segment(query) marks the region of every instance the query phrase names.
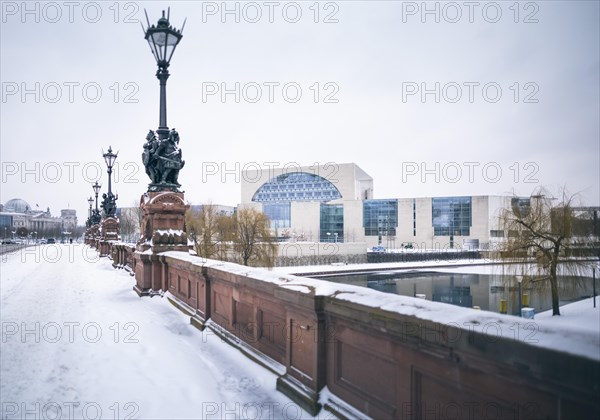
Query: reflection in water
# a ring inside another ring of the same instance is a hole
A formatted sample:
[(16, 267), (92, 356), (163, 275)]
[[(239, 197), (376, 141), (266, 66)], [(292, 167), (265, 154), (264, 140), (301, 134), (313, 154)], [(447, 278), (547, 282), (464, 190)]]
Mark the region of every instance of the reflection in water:
[[(508, 313), (518, 315), (518, 286), (513, 276), (498, 274), (476, 274), (448, 273), (433, 271), (401, 271), (399, 272), (387, 272), (324, 276), (314, 277), (330, 281), (366, 287), (384, 292), (408, 296), (425, 295), (425, 299), (467, 307), (477, 306), (484, 310), (499, 312), (500, 300), (505, 299), (508, 304)], [(559, 294), (562, 304), (581, 299), (592, 295), (592, 278), (561, 276), (559, 280)], [(529, 295), (529, 306), (535, 308), (535, 314), (552, 308), (550, 290), (524, 289), (523, 293)], [(572, 287), (576, 282), (580, 287)]]

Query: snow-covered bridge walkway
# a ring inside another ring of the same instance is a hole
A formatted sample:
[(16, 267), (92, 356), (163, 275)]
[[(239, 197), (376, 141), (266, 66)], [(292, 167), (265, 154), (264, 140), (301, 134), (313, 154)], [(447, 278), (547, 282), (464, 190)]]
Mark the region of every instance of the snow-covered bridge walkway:
[(122, 270), (115, 270), (107, 258), (98, 258), (95, 251), (85, 245), (43, 245), (0, 256), (0, 290), (2, 334), (0, 358), (0, 396), (3, 419), (40, 418), (70, 419), (75, 418), (138, 418), (143, 419), (216, 418), (307, 418), (311, 417), (275, 389), (276, 376), (250, 361), (208, 330), (201, 333), (189, 324), (189, 319), (160, 297), (140, 299), (133, 291), (134, 278)]

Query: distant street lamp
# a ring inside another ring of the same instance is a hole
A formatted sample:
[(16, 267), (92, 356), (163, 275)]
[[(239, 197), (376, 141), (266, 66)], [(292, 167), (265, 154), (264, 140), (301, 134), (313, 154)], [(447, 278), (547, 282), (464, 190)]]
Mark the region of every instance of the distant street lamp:
[(593, 307), (596, 308), (596, 266), (593, 266)]
[(92, 225), (99, 224), (100, 222), (100, 217), (98, 205), (98, 198), (99, 192), (101, 188), (101, 185), (96, 181), (92, 186), (93, 190), (95, 194), (95, 208), (94, 213), (92, 219)]
[(113, 165), (119, 153), (113, 155), (111, 146), (109, 146), (108, 152), (102, 154), (107, 165), (108, 181), (108, 192), (105, 197), (103, 195), (103, 201), (104, 217), (114, 217), (116, 210), (116, 201), (119, 197), (112, 194), (112, 185), (111, 181)]
[(327, 242), (330, 242), (330, 237), (331, 233), (329, 232), (326, 233), (327, 237)]
[(89, 205), (88, 218), (88, 224), (87, 222), (88, 227), (92, 226), (92, 205), (94, 201), (94, 199), (90, 196), (87, 201), (88, 201)]
[(156, 26), (150, 24), (147, 13), (146, 16), (148, 26), (145, 30), (142, 24), (146, 39), (150, 47), (156, 61), (158, 68), (156, 75), (160, 83), (160, 106), (159, 127), (157, 131), (161, 140), (168, 138), (169, 134), (169, 129), (167, 125), (166, 86), (167, 80), (169, 76), (168, 68), (172, 57), (175, 50), (182, 37), (182, 33), (185, 26), (185, 19), (181, 30), (172, 27), (169, 22), (170, 12), (170, 7), (165, 18), (165, 10), (162, 11), (162, 16), (158, 21)]
[(518, 288), (518, 309), (519, 313), (518, 316), (522, 316), (522, 283), (523, 277), (521, 276), (517, 276)]
[(338, 234), (336, 231), (334, 234), (335, 239), (335, 243), (337, 243), (338, 235)]

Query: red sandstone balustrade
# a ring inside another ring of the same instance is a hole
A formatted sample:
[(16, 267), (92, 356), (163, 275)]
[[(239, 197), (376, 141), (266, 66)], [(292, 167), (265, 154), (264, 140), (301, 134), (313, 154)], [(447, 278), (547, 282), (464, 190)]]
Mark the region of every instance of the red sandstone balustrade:
[[(577, 347), (588, 338), (571, 334), (572, 353), (565, 344), (560, 350), (539, 346), (527, 341), (530, 321), (509, 316), (490, 313), (482, 315), (491, 323), (513, 325), (522, 335), (518, 340), (475, 329), (478, 321), (473, 321), (473, 328), (465, 328), (465, 320), (482, 318), (480, 312), (323, 281), (276, 274), (235, 264), (203, 260), (178, 251), (158, 254), (136, 252), (135, 274), (138, 290), (168, 290), (173, 303), (191, 316), (191, 322), (202, 329), (208, 326), (252, 358), (280, 375), (277, 388), (314, 414), (320, 409), (319, 394), (327, 387), (325, 406), (339, 415), (380, 418), (530, 418), (600, 418), (600, 402), (596, 397), (600, 389), (600, 360), (577, 353)], [(447, 320), (428, 319), (424, 308), (419, 314), (419, 305), (448, 312)], [(547, 334), (539, 331), (539, 340)]]
[(135, 250), (135, 246), (131, 244), (123, 243), (119, 242), (109, 241), (107, 245), (109, 249), (109, 255), (111, 255), (113, 259), (113, 267), (125, 269), (133, 275), (135, 271), (135, 261), (134, 256)]

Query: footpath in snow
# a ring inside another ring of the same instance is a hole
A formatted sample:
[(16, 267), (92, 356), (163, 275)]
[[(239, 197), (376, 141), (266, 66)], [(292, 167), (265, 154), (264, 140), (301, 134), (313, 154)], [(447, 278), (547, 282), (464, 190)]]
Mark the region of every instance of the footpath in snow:
[[(275, 389), (276, 376), (248, 359), (208, 330), (200, 332), (189, 324), (189, 319), (162, 298), (139, 298), (132, 289), (134, 278), (124, 271), (114, 269), (107, 258), (98, 258), (95, 251), (84, 245), (57, 245), (36, 246), (0, 256), (0, 292), (2, 335), (0, 358), (0, 401), (3, 419), (33, 418), (38, 419), (112, 419), (119, 418), (152, 419), (210, 419), (233, 418), (292, 419), (312, 417)], [(334, 418), (330, 413), (322, 411), (319, 418)]]

